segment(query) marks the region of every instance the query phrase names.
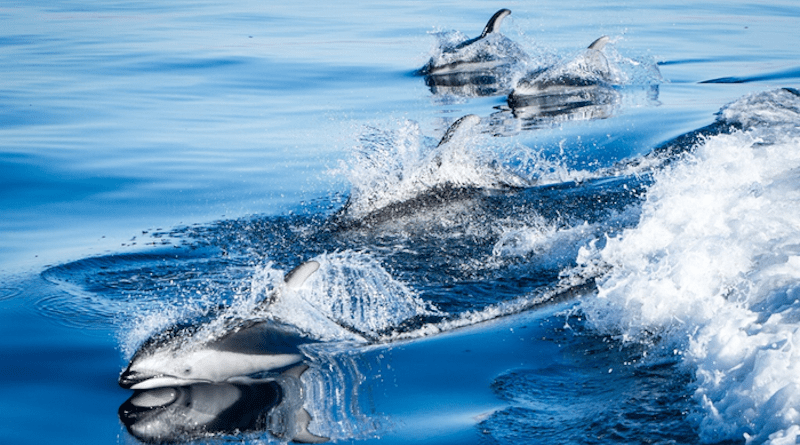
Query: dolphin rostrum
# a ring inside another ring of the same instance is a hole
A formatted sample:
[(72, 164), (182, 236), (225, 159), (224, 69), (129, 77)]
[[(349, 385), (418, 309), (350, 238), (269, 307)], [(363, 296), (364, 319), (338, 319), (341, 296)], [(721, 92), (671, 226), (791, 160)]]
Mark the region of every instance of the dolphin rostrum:
[[(205, 339), (197, 338), (202, 329), (196, 326), (174, 326), (150, 338), (136, 351), (127, 367), (119, 377), (119, 384), (124, 388), (139, 390), (170, 386), (178, 386), (203, 382), (212, 383), (225, 382), (232, 378), (258, 373), (278, 371), (300, 363), (304, 357), (299, 348), (300, 345), (314, 342), (314, 340), (292, 326), (272, 320), (233, 320), (225, 322), (223, 332), (219, 335), (212, 333)], [(320, 266), (317, 261), (309, 261), (292, 270), (285, 278), (285, 291), (299, 288)]]

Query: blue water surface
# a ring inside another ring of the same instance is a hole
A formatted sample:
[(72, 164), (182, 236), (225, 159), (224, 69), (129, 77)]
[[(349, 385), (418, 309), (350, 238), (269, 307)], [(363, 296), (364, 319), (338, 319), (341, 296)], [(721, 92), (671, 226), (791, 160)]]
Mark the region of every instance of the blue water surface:
[[(636, 226), (650, 177), (580, 177), (648, 152), (664, 142), (712, 123), (721, 107), (750, 93), (800, 87), (800, 47), (796, 36), (800, 7), (792, 2), (542, 2), (350, 2), (331, 4), (303, 0), (282, 5), (260, 2), (95, 2), (80, 5), (41, 1), (7, 3), (0, 7), (0, 406), (0, 442), (9, 444), (70, 443), (138, 443), (121, 424), (117, 410), (131, 394), (116, 382), (136, 346), (169, 321), (203, 315), (211, 306), (232, 304), (256, 287), (256, 271), (265, 266), (285, 272), (308, 258), (323, 258), (324, 265), (378, 268), (436, 310), (400, 325), (396, 338), (376, 329), (377, 344), (337, 345), (315, 358), (324, 385), (343, 386), (343, 399), (318, 402), (316, 420), (333, 424), (316, 428), (338, 442), (441, 443), (744, 443), (744, 434), (757, 435), (771, 424), (753, 419), (750, 429), (717, 435), (703, 433), (703, 410), (694, 395), (693, 370), (680, 365), (680, 356), (589, 328), (577, 305), (585, 293), (540, 308), (535, 299), (556, 286), (561, 273), (575, 266), (579, 249)], [(630, 70), (621, 103), (608, 118), (545, 123), (535, 129), (478, 135), (468, 141), (497, 164), (524, 165), (520, 151), (556, 164), (548, 181), (509, 192), (478, 189), (402, 215), (379, 215), (368, 224), (340, 227), (333, 222), (354, 190), (394, 193), (369, 184), (353, 165), (373, 165), (373, 172), (407, 175), (409, 166), (381, 164), (369, 147), (386, 149), (389, 159), (400, 159), (401, 147), (434, 147), (454, 119), (474, 113), (486, 121), (506, 105), (506, 96), (468, 97), (434, 95), (415, 71), (426, 63), (437, 46), (437, 33), (456, 31), (476, 37), (493, 12), (505, 6), (513, 11), (501, 30), (537, 60), (569, 59), (602, 34), (612, 37), (611, 49)], [(543, 248), (524, 236), (532, 226), (574, 230)], [(257, 443), (280, 441), (263, 431), (206, 440)], [(390, 295), (382, 307), (401, 307)], [(560, 167), (564, 180), (552, 179)]]

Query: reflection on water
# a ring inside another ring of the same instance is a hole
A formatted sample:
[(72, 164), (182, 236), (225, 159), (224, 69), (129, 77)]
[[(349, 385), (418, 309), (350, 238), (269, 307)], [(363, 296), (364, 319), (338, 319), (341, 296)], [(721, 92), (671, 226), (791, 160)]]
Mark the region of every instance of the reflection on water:
[(243, 433), (285, 442), (313, 443), (373, 437), (377, 431), (386, 429), (384, 414), (376, 414), (374, 394), (379, 393), (385, 350), (354, 349), (352, 344), (317, 344), (304, 349), (303, 362), (284, 371), (265, 370), (231, 377), (221, 381), (199, 381), (177, 385), (167, 385), (137, 390), (119, 407), (118, 414), (121, 421), (133, 437), (144, 442), (186, 442), (214, 436), (242, 437)]
[[(530, 130), (570, 121), (579, 121), (599, 119), (605, 119), (613, 116), (621, 101), (621, 93), (613, 88), (605, 85), (594, 85), (590, 86), (571, 87), (555, 93), (521, 97), (516, 100), (510, 112), (505, 110), (492, 114), (490, 120), (496, 124), (511, 119), (518, 119), (517, 126), (522, 130)], [(506, 123), (502, 127), (509, 127)]]
[(150, 442), (175, 442), (186, 441), (212, 435), (262, 431), (270, 433), (280, 440), (307, 443), (322, 443), (330, 439), (309, 433), (308, 427), (312, 417), (303, 407), (305, 390), (300, 378), (309, 366), (300, 365), (278, 375), (254, 379), (244, 376), (217, 383), (204, 382), (181, 386), (168, 386), (137, 391), (118, 409), (119, 417), (130, 433), (139, 440)]
[(425, 76), (425, 82), (433, 94), (471, 97), (472, 96), (491, 96), (502, 95), (509, 90), (503, 85), (505, 75), (502, 71), (508, 67), (491, 67), (493, 68), (475, 70), (466, 72), (455, 72), (440, 74), (433, 74)]

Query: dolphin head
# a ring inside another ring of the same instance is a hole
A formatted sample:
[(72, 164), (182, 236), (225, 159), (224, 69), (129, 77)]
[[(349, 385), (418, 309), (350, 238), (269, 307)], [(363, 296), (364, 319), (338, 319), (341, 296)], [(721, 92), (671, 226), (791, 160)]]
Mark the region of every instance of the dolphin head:
[(167, 386), (176, 386), (204, 382), (224, 382), (234, 377), (279, 370), (298, 363), (304, 359), (299, 346), (314, 341), (293, 327), (276, 322), (264, 321), (243, 321), (226, 325), (222, 334), (217, 336), (211, 334), (209, 338), (190, 329), (188, 337), (183, 331), (169, 330), (145, 342), (134, 355), (126, 369), (120, 374), (119, 383), (123, 388), (138, 390)]
[[(298, 345), (312, 341), (296, 329), (282, 323), (263, 320), (230, 320), (223, 323), (219, 333), (206, 331), (201, 324), (176, 325), (153, 336), (141, 345), (119, 377), (119, 385), (127, 389), (141, 390), (167, 386), (178, 386), (204, 382), (223, 382), (233, 377), (285, 368), (302, 360)], [(289, 290), (297, 290), (320, 266), (317, 261), (309, 261), (292, 270), (285, 278), (285, 287)]]
[(149, 348), (140, 348), (131, 360), (129, 364), (119, 377), (120, 386), (127, 389), (141, 390), (167, 386), (177, 386), (206, 381), (214, 381), (208, 373), (203, 363), (209, 359), (207, 351), (180, 351), (169, 347)]
[(264, 322), (242, 325), (220, 337), (204, 342), (187, 345), (183, 342), (146, 344), (139, 349), (119, 378), (119, 384), (124, 388), (138, 390), (169, 386), (177, 386), (203, 382), (224, 382), (234, 377), (245, 376), (255, 373), (277, 370), (300, 362), (303, 357), (299, 350), (298, 345), (309, 340), (290, 331), (284, 331), (280, 325)]

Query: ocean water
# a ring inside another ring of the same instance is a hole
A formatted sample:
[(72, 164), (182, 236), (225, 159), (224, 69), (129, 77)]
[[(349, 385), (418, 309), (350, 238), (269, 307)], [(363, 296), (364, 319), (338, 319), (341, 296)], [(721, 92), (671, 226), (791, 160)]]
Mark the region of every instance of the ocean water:
[[(263, 2), (94, 2), (86, 5), (12, 1), (0, 6), (0, 435), (1, 443), (140, 443), (149, 432), (169, 430), (178, 442), (272, 444), (295, 438), (303, 409), (309, 414), (309, 433), (339, 443), (523, 443), (794, 444), (800, 440), (800, 309), (800, 51), (796, 35), (800, 7), (792, 2), (597, 2), (371, 2), (270, 4)], [(300, 375), (265, 373), (267, 383), (209, 382), (152, 391), (122, 389), (117, 380), (140, 345), (174, 324), (189, 326), (186, 350), (226, 332), (230, 321), (271, 320), (295, 327), (312, 341), (301, 348), (308, 369)], [(446, 84), (418, 74), (426, 63), (451, 57), (444, 49), (480, 33), (490, 16), (502, 7), (512, 10), (486, 50), (507, 56), (499, 75)], [(543, 68), (567, 76), (602, 76), (602, 85), (511, 110), (506, 97), (519, 80)], [(125, 424), (127, 413), (181, 396), (194, 400), (195, 416), (163, 410), (168, 420), (140, 430)], [(300, 288), (289, 291), (282, 284), (288, 271), (310, 259), (321, 265)], [(216, 410), (240, 420), (236, 427), (191, 430)], [(610, 38), (600, 57), (585, 48), (603, 34)], [(464, 124), (442, 141), (450, 125), (467, 114)], [(248, 408), (231, 404), (252, 394)]]

